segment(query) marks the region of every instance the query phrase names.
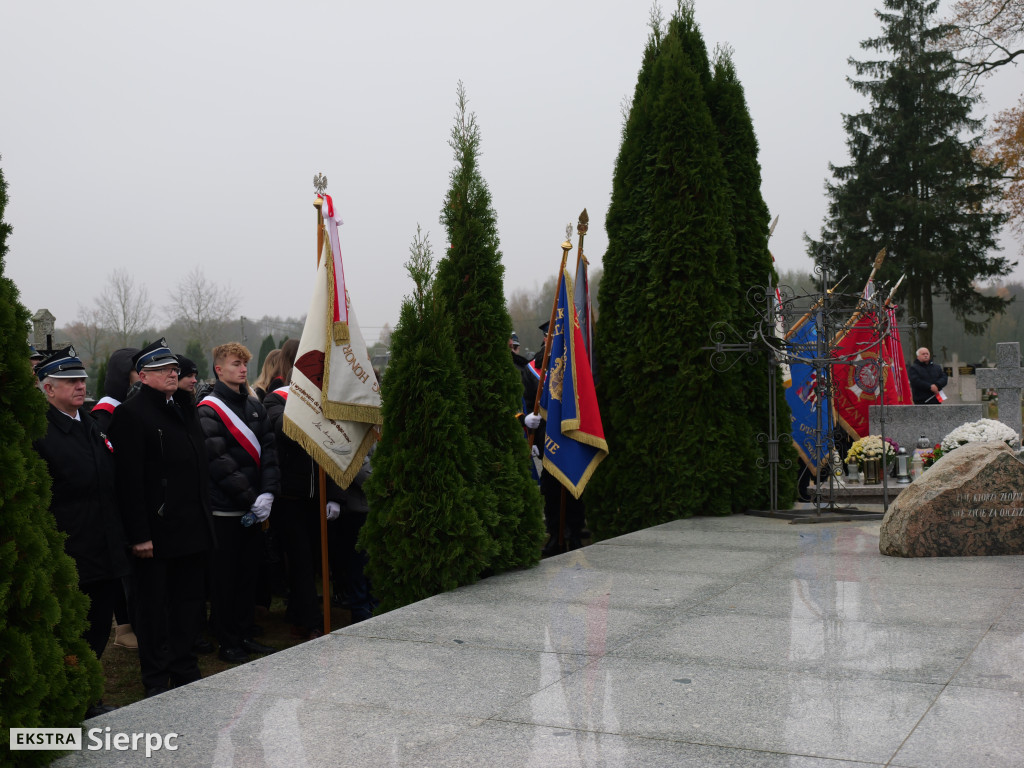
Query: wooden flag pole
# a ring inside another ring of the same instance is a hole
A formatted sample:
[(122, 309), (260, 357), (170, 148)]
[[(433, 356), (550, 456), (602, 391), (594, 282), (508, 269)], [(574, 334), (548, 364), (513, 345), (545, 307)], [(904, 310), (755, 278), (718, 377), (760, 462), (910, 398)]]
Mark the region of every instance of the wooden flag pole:
[[(319, 515), (320, 523), (321, 545), (322, 591), (323, 621), (323, 633), (328, 635), (331, 631), (331, 599), (327, 531), (326, 502), (326, 474), (324, 468), (318, 464)], [(318, 195), (314, 202), (314, 206), (316, 210), (316, 218), (317, 250), (316, 248), (317, 269), (319, 269), (324, 239), (324, 227), (322, 209), (323, 199)], [(320, 191), (321, 195), (326, 188), (326, 178)]]

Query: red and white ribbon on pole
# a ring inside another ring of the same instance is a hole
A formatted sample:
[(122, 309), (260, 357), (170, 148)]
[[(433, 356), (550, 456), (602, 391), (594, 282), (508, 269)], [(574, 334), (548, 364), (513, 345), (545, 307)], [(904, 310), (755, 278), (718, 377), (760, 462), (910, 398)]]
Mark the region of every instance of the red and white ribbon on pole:
[(346, 297), (346, 286), (342, 261), (338, 228), (343, 222), (340, 216), (336, 215), (331, 196), (324, 194), (323, 198), (324, 204), (321, 209), (329, 240), (333, 264), (334, 282), (334, 322), (348, 323), (348, 309)]

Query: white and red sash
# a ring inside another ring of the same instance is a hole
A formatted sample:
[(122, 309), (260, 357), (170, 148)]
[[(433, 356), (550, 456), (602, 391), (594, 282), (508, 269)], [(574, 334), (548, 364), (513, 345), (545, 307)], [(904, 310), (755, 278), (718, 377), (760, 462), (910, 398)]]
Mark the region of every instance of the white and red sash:
[(261, 463), (261, 446), (256, 436), (244, 421), (235, 414), (225, 403), (215, 396), (209, 395), (199, 402), (199, 406), (209, 406), (220, 418), (230, 433), (247, 453), (252, 457), (258, 468)]
[(284, 386), (273, 391), (272, 394), (275, 394), (279, 396), (283, 399), (287, 401), (290, 386)]
[(103, 411), (112, 414), (115, 408), (120, 405), (120, 401), (117, 400), (108, 396), (104, 396), (93, 406), (92, 411)]

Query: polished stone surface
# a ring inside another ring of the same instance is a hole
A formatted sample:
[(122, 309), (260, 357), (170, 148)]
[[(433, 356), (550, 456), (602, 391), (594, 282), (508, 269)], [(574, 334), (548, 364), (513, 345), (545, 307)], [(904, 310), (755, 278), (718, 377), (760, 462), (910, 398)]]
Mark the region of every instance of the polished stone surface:
[(879, 521), (790, 525), (784, 520), (738, 516), (684, 520), (629, 534), (435, 597), (94, 719), (85, 726), (120, 732), (179, 733), (176, 752), (82, 751), (59, 761), (60, 766), (212, 766), (216, 768), (349, 766), (626, 767), (849, 768), (856, 766), (1024, 766), (1024, 557), (901, 559), (879, 555)]

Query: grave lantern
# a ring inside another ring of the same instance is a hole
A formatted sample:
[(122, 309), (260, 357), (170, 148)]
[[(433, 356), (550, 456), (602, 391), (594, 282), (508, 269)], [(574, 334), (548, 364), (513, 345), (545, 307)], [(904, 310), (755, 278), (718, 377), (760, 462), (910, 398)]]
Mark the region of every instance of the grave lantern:
[(909, 473), (908, 456), (905, 449), (901, 447), (897, 452), (896, 463), (896, 482), (899, 484), (907, 484), (911, 483), (911, 478)]

